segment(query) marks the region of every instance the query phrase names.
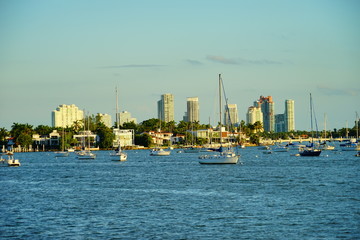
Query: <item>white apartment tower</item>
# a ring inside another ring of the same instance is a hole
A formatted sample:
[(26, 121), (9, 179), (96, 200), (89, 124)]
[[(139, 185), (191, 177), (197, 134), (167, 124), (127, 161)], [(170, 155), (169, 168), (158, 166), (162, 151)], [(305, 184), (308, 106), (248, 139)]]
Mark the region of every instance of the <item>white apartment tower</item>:
[(124, 111), (123, 111), (119, 113), (120, 125), (120, 126), (124, 124), (124, 123), (128, 123), (133, 122), (136, 124), (137, 123), (137, 119), (132, 117), (130, 112)]
[[(235, 125), (239, 124), (239, 120), (238, 113), (237, 104), (227, 104), (227, 106), (225, 106), (225, 110), (227, 110), (224, 114), (224, 123), (227, 125), (231, 125), (229, 124)], [(227, 112), (228, 110), (228, 114)]]
[(262, 111), (260, 107), (250, 106), (248, 109), (247, 116), (247, 124), (253, 124), (258, 121), (262, 123), (263, 123), (263, 115)]
[(192, 122), (199, 121), (199, 104), (198, 97), (190, 97), (188, 98), (187, 99), (187, 115), (186, 113), (187, 118), (186, 121), (188, 122)]
[(284, 120), (285, 126), (285, 132), (295, 131), (295, 119), (294, 112), (295, 114), (294, 104), (294, 100), (289, 99), (285, 101), (285, 114), (284, 112), (285, 118), (285, 122)]
[(174, 121), (174, 96), (171, 94), (165, 94), (161, 95), (161, 100), (158, 101), (158, 118), (163, 121), (166, 122)]
[(112, 126), (112, 122), (111, 115), (107, 114), (98, 113), (97, 116), (98, 117), (100, 122), (101, 122), (106, 126), (109, 128), (113, 127)]
[(52, 111), (52, 126), (55, 127), (71, 127), (75, 121), (82, 120), (83, 120), (84, 116), (84, 112), (78, 108), (78, 107), (73, 104), (69, 105), (63, 104), (61, 105), (59, 105), (59, 106), (56, 110)]

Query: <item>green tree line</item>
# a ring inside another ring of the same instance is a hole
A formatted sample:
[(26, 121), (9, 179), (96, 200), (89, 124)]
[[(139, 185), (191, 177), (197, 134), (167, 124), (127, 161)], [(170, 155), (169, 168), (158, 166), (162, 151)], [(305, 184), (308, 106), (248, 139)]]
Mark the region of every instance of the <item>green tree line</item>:
[[(91, 131), (97, 134), (100, 139), (98, 146), (102, 149), (111, 149), (114, 138), (113, 129), (116, 125), (116, 122), (112, 128), (110, 128), (104, 125), (98, 116), (88, 116), (86, 119), (74, 122), (72, 126), (67, 128), (53, 127), (45, 125), (39, 125), (36, 127), (27, 123), (13, 123), (10, 130), (4, 128), (0, 128), (0, 145), (6, 145), (6, 137), (13, 137), (16, 145), (20, 145), (24, 147), (28, 147), (34, 144), (32, 140), (33, 133), (42, 136), (48, 135), (55, 129), (65, 141), (60, 141), (59, 149), (62, 149), (62, 142), (64, 142), (66, 148), (77, 145), (76, 139), (73, 139), (73, 135), (84, 129), (84, 126)], [(195, 140), (189, 131), (194, 131), (202, 129), (207, 129), (211, 127), (209, 124), (202, 124), (198, 122), (189, 122), (181, 121), (177, 124), (175, 121), (165, 122), (155, 118), (152, 118), (137, 124), (133, 122), (124, 123), (119, 129), (133, 129), (135, 133), (135, 144), (147, 147), (152, 145), (151, 137), (145, 132), (162, 130), (160, 131), (185, 135), (185, 140), (184, 144), (189, 144), (190, 141), (200, 145), (205, 143), (206, 139), (196, 138)], [(249, 139), (251, 143), (258, 143), (261, 138), (276, 140), (279, 139), (286, 139), (297, 138), (301, 136), (311, 136), (311, 133), (307, 131), (298, 131), (274, 133), (264, 132), (262, 124), (259, 122), (252, 124), (246, 124), (242, 121), (236, 130), (243, 133)], [(353, 137), (357, 137), (357, 129), (354, 125), (352, 128), (347, 128), (328, 130), (326, 136), (335, 138), (348, 136)], [(314, 135), (325, 137), (325, 132), (319, 131)], [(238, 139), (239, 142), (245, 139)]]

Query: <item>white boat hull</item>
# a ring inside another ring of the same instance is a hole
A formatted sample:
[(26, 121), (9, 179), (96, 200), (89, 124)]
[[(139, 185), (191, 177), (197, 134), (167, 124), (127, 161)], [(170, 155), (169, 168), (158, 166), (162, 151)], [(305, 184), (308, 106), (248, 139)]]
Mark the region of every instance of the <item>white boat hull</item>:
[(153, 151), (149, 154), (152, 156), (169, 156), (171, 152), (169, 151)]
[(200, 160), (199, 161), (200, 164), (237, 164), (239, 157), (239, 155), (231, 154), (232, 155), (228, 155), (224, 154), (226, 155), (204, 155), (199, 157)]
[(91, 159), (96, 159), (96, 154), (94, 154), (90, 152), (81, 152), (77, 154), (78, 159), (84, 160)]
[(111, 160), (114, 161), (127, 161), (127, 154), (122, 152), (123, 153), (117, 154), (112, 154), (111, 156)]
[(69, 152), (55, 152), (55, 157), (68, 157), (69, 156)]
[(8, 166), (21, 166), (20, 161), (17, 159), (11, 159), (7, 160), (7, 162)]

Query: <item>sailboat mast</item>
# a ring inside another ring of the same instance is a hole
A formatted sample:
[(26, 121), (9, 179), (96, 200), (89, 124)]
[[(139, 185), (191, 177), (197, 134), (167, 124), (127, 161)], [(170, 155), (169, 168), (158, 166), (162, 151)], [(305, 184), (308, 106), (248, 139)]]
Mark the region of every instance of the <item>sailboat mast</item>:
[(324, 117), (324, 137), (326, 142), (326, 133), (327, 135), (326, 130), (326, 124), (327, 116), (325, 112)]
[(119, 128), (119, 122), (120, 118), (119, 120), (118, 105), (118, 93), (117, 86), (115, 90), (116, 90), (116, 125), (118, 130)]
[(359, 122), (359, 117), (357, 111), (356, 114), (356, 122), (355, 120), (356, 126), (356, 138), (358, 142), (359, 136), (359, 128), (358, 130)]
[(221, 93), (222, 89), (221, 78), (221, 74), (219, 74), (219, 104), (220, 114), (219, 112), (220, 116), (220, 145), (222, 145), (222, 98)]
[(310, 92), (310, 112), (311, 126), (311, 137), (313, 142), (313, 120), (312, 116), (313, 112), (312, 105), (312, 96)]

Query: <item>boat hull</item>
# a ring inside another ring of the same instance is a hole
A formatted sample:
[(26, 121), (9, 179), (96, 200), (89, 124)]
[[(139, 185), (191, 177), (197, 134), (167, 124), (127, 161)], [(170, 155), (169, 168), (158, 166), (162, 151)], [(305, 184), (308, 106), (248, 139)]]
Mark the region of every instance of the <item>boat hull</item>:
[(9, 167), (17, 167), (21, 165), (19, 160), (17, 159), (11, 159), (7, 160), (7, 163)]
[(55, 157), (68, 157), (69, 156), (69, 152), (55, 152)]
[(163, 151), (159, 152), (151, 152), (150, 155), (153, 156), (169, 156), (170, 154), (171, 153), (166, 151)]
[(86, 152), (88, 151), (84, 152), (81, 152), (77, 154), (77, 158), (83, 160), (96, 159), (96, 154), (94, 154), (90, 152)]
[(199, 162), (201, 164), (237, 164), (239, 157), (238, 155), (232, 156), (213, 155), (205, 155), (198, 158), (200, 159)]
[(114, 161), (127, 161), (127, 154), (123, 153), (119, 153), (121, 154), (111, 155), (111, 160)]
[(310, 156), (308, 157), (313, 156), (320, 156), (321, 152), (321, 150), (305, 150), (299, 153), (301, 157), (302, 156)]
[(201, 149), (192, 148), (190, 149), (184, 149), (184, 153), (199, 153)]

